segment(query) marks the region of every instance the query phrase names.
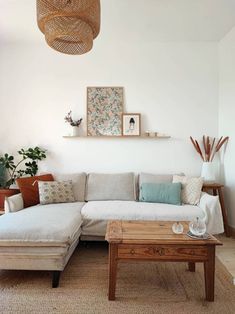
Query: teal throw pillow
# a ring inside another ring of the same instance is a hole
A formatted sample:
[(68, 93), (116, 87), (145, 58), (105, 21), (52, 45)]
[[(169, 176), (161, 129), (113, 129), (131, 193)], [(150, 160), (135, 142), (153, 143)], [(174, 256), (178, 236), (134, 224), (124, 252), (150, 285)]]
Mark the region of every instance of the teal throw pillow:
[(157, 183), (159, 184), (151, 183), (144, 183), (141, 185), (140, 192), (139, 201), (143, 202), (160, 203), (164, 203), (177, 205), (181, 205), (181, 183)]

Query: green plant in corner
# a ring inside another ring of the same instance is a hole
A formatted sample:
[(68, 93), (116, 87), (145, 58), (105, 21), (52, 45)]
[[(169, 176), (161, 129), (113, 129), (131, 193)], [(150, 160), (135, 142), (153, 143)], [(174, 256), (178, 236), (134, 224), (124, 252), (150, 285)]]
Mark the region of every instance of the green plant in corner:
[(0, 165), (0, 188), (2, 186), (5, 180), (5, 169), (1, 163)]
[[(0, 182), (0, 189), (9, 189), (12, 184), (14, 184), (16, 179), (25, 176), (33, 176), (37, 174), (38, 168), (38, 162), (46, 158), (46, 151), (38, 147), (33, 148), (23, 149), (17, 151), (21, 158), (16, 164), (13, 156), (6, 153), (0, 157), (0, 168), (6, 171), (6, 176), (2, 175)], [(24, 169), (20, 168), (24, 162)]]

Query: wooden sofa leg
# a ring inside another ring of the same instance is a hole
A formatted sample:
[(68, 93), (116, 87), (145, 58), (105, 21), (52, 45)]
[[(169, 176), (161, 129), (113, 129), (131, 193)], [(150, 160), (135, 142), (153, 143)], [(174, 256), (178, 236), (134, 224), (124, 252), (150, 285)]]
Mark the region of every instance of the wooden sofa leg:
[(52, 282), (52, 288), (57, 288), (59, 285), (61, 271), (53, 271)]

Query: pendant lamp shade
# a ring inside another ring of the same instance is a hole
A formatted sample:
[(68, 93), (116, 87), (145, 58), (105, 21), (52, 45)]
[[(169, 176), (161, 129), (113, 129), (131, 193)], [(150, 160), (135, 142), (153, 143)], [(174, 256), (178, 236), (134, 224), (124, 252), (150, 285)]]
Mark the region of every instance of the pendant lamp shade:
[(95, 39), (99, 33), (100, 29), (100, 0), (37, 0), (37, 20), (39, 28), (45, 36), (46, 41), (50, 47), (62, 53), (74, 55), (81, 55), (91, 50), (93, 46), (93, 39)]

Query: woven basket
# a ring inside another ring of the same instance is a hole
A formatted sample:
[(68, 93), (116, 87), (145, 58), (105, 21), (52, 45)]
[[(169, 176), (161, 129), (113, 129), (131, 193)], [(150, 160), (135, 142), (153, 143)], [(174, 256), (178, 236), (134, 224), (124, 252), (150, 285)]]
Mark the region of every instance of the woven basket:
[(49, 46), (58, 51), (66, 54), (79, 55), (83, 54), (91, 50), (93, 45), (93, 39), (96, 38), (100, 30), (100, 0), (37, 0), (37, 18), (39, 29), (45, 34), (45, 38)]

